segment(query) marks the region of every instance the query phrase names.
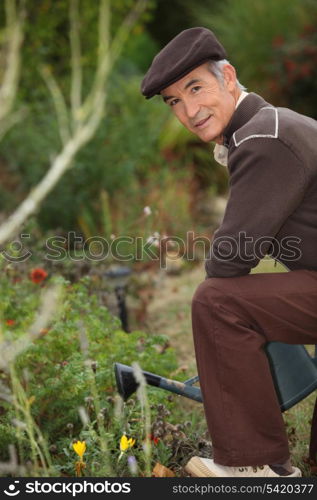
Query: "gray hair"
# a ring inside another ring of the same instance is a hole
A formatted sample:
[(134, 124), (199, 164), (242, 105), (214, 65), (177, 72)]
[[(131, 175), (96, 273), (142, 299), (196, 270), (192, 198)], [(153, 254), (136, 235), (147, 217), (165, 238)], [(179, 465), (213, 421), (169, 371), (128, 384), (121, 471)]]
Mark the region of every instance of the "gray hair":
[[(223, 66), (230, 63), (227, 59), (223, 59), (219, 61), (210, 60), (207, 67), (208, 69), (213, 75), (217, 80), (223, 84), (224, 80), (223, 71)], [(246, 87), (241, 84), (237, 78), (237, 87), (243, 91), (247, 90)]]

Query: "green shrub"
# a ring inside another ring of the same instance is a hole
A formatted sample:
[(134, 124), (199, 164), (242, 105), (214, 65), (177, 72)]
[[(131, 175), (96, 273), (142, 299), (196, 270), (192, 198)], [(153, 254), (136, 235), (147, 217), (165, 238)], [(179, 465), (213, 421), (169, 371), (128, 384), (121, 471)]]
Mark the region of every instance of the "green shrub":
[[(45, 454), (52, 457), (52, 475), (61, 472), (74, 474), (74, 453), (72, 449), (72, 438), (85, 439), (87, 443), (90, 472), (98, 475), (105, 472), (104, 465), (95, 470), (93, 455), (102, 460), (102, 449), (99, 434), (107, 437), (108, 453), (118, 456), (118, 443), (124, 431), (129, 431), (142, 443), (144, 431), (140, 405), (136, 404), (128, 413), (133, 415), (129, 424), (125, 414), (116, 415), (115, 404), (117, 393), (112, 364), (117, 361), (129, 365), (137, 361), (142, 369), (168, 376), (176, 367), (175, 353), (166, 347), (167, 337), (158, 335), (148, 336), (145, 332), (137, 331), (127, 334), (120, 329), (118, 319), (112, 316), (93, 293), (93, 284), (91, 278), (84, 278), (72, 286), (60, 277), (52, 278), (40, 284), (33, 283), (28, 278), (12, 283), (10, 277), (4, 271), (1, 275), (1, 302), (2, 306), (1, 323), (2, 339), (9, 343), (25, 334), (34, 318), (34, 311), (40, 301), (41, 292), (52, 282), (57, 281), (63, 285), (62, 302), (50, 326), (16, 358), (15, 365), (11, 370), (11, 379), (4, 371), (1, 384), (2, 400), (2, 413), (0, 429), (1, 459), (8, 458), (8, 444), (15, 444), (18, 448), (21, 461), (33, 460), (30, 433), (38, 437)], [(164, 401), (165, 395), (154, 390), (153, 397), (156, 402)], [(79, 408), (83, 408), (90, 423), (84, 424), (79, 414)], [(11, 390), (13, 399), (3, 398), (5, 388)]]
[(295, 111), (305, 114), (315, 119), (317, 118), (317, 33), (316, 25), (317, 15), (316, 11), (312, 18), (311, 23), (306, 25), (302, 31), (298, 40), (290, 42), (288, 42), (282, 37), (277, 38), (274, 42), (274, 50), (272, 60), (271, 78), (268, 83), (269, 90), (275, 103), (281, 106), (291, 107)]
[(198, 7), (194, 12), (197, 22), (213, 30), (226, 49), (230, 62), (237, 68), (239, 80), (252, 91), (267, 92), (267, 81), (270, 75), (273, 48), (272, 43), (277, 37), (281, 36), (287, 41), (296, 41), (303, 26), (309, 22), (316, 9), (316, 2), (312, 0), (267, 0), (263, 1), (245, 0), (226, 0), (216, 5), (216, 9), (212, 8), (211, 2), (205, 3), (202, 7)]

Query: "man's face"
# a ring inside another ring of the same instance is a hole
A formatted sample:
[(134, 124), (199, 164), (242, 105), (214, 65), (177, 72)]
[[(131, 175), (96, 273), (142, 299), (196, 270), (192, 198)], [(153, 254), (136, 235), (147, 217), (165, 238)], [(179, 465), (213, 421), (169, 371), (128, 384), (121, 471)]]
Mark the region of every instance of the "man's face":
[(171, 107), (173, 112), (180, 122), (189, 130), (206, 142), (214, 141), (219, 144), (223, 144), (223, 131), (228, 124), (235, 109), (236, 102), (241, 91), (236, 87), (236, 78), (234, 68), (229, 64), (224, 67), (224, 83), (218, 81), (207, 68), (207, 63), (198, 67), (176, 82), (168, 87), (162, 90), (161, 94), (165, 102)]

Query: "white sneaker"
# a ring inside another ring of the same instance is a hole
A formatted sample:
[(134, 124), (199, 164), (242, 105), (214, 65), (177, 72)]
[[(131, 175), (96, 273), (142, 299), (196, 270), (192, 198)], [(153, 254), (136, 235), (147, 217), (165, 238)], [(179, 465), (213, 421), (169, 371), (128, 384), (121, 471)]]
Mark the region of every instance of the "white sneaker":
[(195, 456), (191, 458), (185, 467), (186, 472), (195, 477), (301, 477), (302, 475), (301, 470), (293, 466), (293, 471), (291, 474), (284, 476), (278, 474), (273, 471), (269, 465), (260, 466), (234, 467), (225, 466), (215, 463), (213, 459), (204, 458)]

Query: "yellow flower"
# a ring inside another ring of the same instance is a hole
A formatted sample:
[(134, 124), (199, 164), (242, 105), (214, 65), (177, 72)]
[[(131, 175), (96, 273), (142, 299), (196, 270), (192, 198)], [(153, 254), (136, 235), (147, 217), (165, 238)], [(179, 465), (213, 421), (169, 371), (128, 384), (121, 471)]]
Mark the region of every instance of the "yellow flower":
[(128, 439), (126, 435), (122, 435), (120, 442), (120, 448), (121, 452), (123, 452), (127, 450), (135, 444), (135, 439), (130, 438)]
[(126, 451), (130, 448), (135, 444), (135, 439), (129, 438), (129, 440), (125, 434), (121, 436), (120, 443), (120, 448), (121, 454)]
[(86, 445), (85, 441), (78, 441), (74, 443), (73, 444), (73, 448), (74, 450), (80, 458), (82, 461), (83, 457), (83, 456), (86, 450)]

